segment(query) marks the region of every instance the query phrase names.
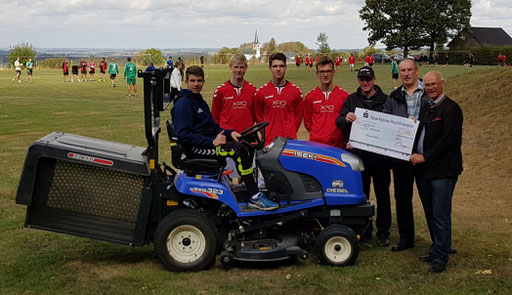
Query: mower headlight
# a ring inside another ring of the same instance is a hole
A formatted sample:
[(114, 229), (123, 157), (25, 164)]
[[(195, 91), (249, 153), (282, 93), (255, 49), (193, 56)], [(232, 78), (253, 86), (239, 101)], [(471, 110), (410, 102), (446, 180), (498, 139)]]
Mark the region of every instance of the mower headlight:
[(352, 170), (359, 171), (364, 171), (364, 165), (362, 159), (352, 154), (346, 153), (345, 153), (341, 155), (341, 159), (342, 161), (347, 163), (351, 166)]

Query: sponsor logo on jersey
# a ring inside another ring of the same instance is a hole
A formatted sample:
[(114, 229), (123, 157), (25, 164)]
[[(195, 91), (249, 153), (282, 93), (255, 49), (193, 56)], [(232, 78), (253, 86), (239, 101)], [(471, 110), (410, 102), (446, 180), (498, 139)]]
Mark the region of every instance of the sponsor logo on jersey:
[(321, 113), (332, 112), (330, 113), (334, 112), (335, 107), (333, 106), (335, 105), (324, 105), (320, 106), (320, 111)]
[(272, 98), (275, 96), (273, 95), (269, 95), (264, 97), (266, 99)]
[(301, 158), (309, 160), (317, 161), (326, 163), (339, 166), (346, 167), (346, 165), (341, 161), (332, 157), (331, 157), (324, 155), (306, 152), (297, 150), (285, 149), (282, 154), (284, 156), (288, 156)]
[(218, 199), (218, 195), (223, 195), (223, 191), (222, 189), (212, 188), (205, 188), (197, 187), (193, 187), (189, 189), (191, 190), (190, 191), (194, 193), (202, 194), (210, 198), (217, 199)]
[(272, 107), (275, 108), (285, 108), (287, 106), (287, 102), (284, 100), (276, 100), (272, 101)]
[(247, 108), (247, 101), (237, 101), (233, 102), (233, 109), (243, 109)]
[(108, 166), (113, 166), (114, 162), (111, 160), (104, 159), (86, 155), (78, 154), (70, 152), (67, 154), (68, 158), (69, 158), (83, 161), (95, 163)]
[(235, 98), (233, 97), (235, 96), (229, 96), (231, 97), (226, 97), (223, 99), (228, 100)]
[(316, 100), (318, 101), (313, 101), (314, 104), (319, 103), (323, 102), (321, 101), (323, 100)]

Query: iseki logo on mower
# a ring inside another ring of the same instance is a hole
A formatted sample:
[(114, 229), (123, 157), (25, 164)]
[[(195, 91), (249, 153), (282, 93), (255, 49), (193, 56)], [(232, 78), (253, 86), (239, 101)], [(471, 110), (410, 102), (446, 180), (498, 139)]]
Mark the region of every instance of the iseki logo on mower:
[(301, 158), (316, 161), (335, 165), (345, 167), (347, 166), (341, 161), (331, 157), (319, 154), (312, 153), (301, 151), (286, 149), (285, 149), (282, 154), (284, 156), (289, 156)]
[(223, 195), (223, 190), (221, 189), (211, 188), (207, 188), (193, 187), (189, 189), (192, 192), (205, 195), (210, 198), (218, 199), (218, 195)]
[(78, 154), (69, 152), (67, 155), (68, 157), (69, 158), (83, 161), (95, 163), (108, 166), (113, 166), (113, 161), (105, 159), (98, 158), (86, 155)]

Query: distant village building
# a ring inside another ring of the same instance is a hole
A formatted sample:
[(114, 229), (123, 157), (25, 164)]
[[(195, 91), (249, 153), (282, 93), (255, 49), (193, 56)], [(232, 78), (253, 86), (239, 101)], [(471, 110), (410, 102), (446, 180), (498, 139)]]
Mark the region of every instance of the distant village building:
[(256, 29), (255, 36), (252, 48), (254, 52), (255, 53), (248, 53), (244, 52), (245, 57), (249, 60), (253, 59), (254, 58), (258, 60), (260, 59), (261, 55), (261, 46), (258, 39), (257, 31)]
[(512, 39), (502, 28), (498, 27), (469, 27), (471, 28), (462, 30), (460, 34), (453, 39), (447, 46), (451, 49), (458, 48), (479, 47), (484, 45), (497, 46), (512, 46)]

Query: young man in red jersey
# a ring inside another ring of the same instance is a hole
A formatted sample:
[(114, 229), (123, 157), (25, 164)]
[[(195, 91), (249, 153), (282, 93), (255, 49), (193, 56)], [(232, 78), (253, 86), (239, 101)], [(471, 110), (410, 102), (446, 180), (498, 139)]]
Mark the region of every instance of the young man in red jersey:
[(99, 65), (100, 71), (100, 79), (99, 77), (98, 81), (106, 81), (106, 77), (107, 63), (103, 57)]
[(354, 55), (355, 54), (351, 54), (351, 55), (348, 60), (348, 62), (350, 67), (350, 71), (353, 72), (355, 67), (355, 63), (356, 61)]
[(265, 144), (269, 144), (277, 136), (297, 138), (297, 133), (302, 121), (303, 104), (302, 93), (299, 87), (285, 79), (286, 67), (286, 56), (281, 53), (275, 53), (270, 56), (269, 61), (269, 69), (272, 75), (272, 80), (256, 90), (254, 105), (256, 118), (257, 122), (267, 121), (270, 123), (266, 130), (266, 140)]
[(343, 106), (344, 101), (350, 94), (334, 84), (335, 68), (335, 64), (331, 58), (327, 56), (322, 56), (316, 64), (316, 72), (320, 85), (316, 88), (312, 90), (306, 95), (304, 103), (304, 124), (307, 130), (310, 134), (310, 141), (321, 143), (341, 148), (345, 148), (344, 134), (338, 127), (337, 129), (335, 122)]
[(243, 79), (248, 68), (247, 60), (245, 56), (241, 54), (234, 54), (230, 61), (229, 67), (232, 73), (231, 79), (218, 86), (214, 93), (212, 103), (212, 114), (215, 121), (224, 129), (231, 129), (240, 132), (254, 125), (255, 119), (253, 104), (254, 95), (256, 91), (256, 87)]
[(339, 71), (341, 68), (341, 58), (340, 56), (336, 56), (335, 60), (336, 70), (337, 71)]

